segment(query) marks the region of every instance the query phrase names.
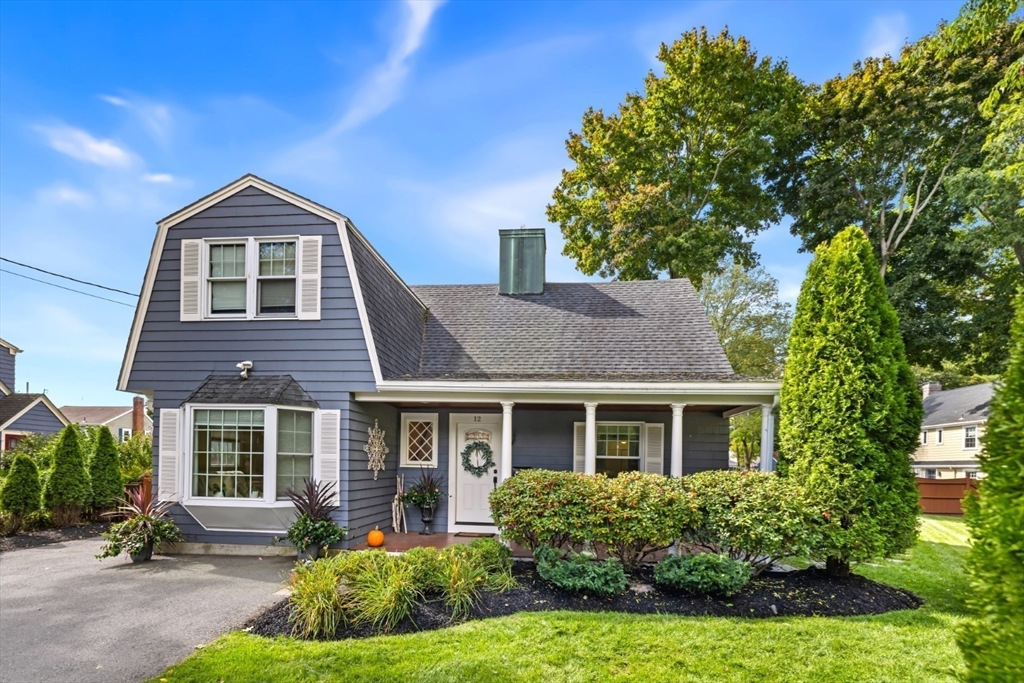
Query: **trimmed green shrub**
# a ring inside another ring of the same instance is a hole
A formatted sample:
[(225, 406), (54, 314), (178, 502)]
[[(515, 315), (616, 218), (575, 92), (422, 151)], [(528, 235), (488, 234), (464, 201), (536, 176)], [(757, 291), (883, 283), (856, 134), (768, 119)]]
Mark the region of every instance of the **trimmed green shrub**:
[(979, 458), (981, 469), (987, 476), (980, 481), (976, 498), (968, 497), (966, 504), (966, 520), (974, 540), (966, 562), (972, 589), (966, 604), (975, 618), (965, 624), (958, 638), (967, 666), (967, 681), (1024, 681), (1024, 660), (1021, 656), (1021, 645), (1024, 641), (1024, 287), (1016, 295), (1016, 315), (1012, 325), (1008, 367), (1002, 381), (997, 385), (985, 433), (982, 439), (983, 451)]
[(92, 492), (91, 506), (96, 510), (104, 510), (115, 507), (125, 496), (125, 489), (119, 466), (117, 447), (109, 428), (101, 426), (94, 442), (94, 449), (89, 464), (89, 474)]
[(23, 526), (25, 518), (40, 509), (41, 497), (41, 487), (38, 470), (34, 462), (27, 455), (17, 455), (14, 459), (9, 473), (3, 482), (3, 486), (0, 490), (0, 510), (11, 514), (7, 532), (13, 534), (17, 533)]
[(594, 507), (600, 478), (577, 473), (537, 469), (523, 471), (504, 481), (490, 494), (490, 507), (495, 525), (500, 529), (503, 538), (532, 550), (541, 545), (547, 545), (555, 548), (576, 547), (589, 540), (592, 530), (602, 521)]
[(870, 242), (859, 229), (851, 226), (827, 244), (818, 247), (801, 289), (789, 343), (788, 360), (781, 393), (780, 473), (791, 478), (803, 488), (810, 503), (823, 512), (822, 532), (811, 554), (824, 559), (831, 575), (848, 575), (851, 562), (891, 556), (910, 548), (917, 538), (918, 495), (909, 455), (916, 449), (922, 416), (921, 396), (906, 358), (896, 313), (888, 298)]
[(511, 549), (504, 544), (492, 538), (482, 538), (473, 540), (468, 546), (474, 554), (475, 561), (486, 573), (485, 579), (486, 587), (491, 590), (502, 591), (515, 587), (516, 582), (512, 574), (513, 558)]
[(685, 591), (692, 594), (729, 596), (737, 593), (746, 585), (752, 575), (749, 564), (731, 558), (722, 554), (707, 553), (694, 555), (668, 555), (655, 566), (655, 581), (660, 584)]
[(801, 489), (793, 479), (780, 477), (772, 473), (741, 471), (709, 471), (687, 476), (682, 485), (691, 492), (698, 510), (698, 521), (687, 528), (683, 541), (714, 553), (722, 553), (749, 564), (755, 576), (780, 559), (791, 556), (804, 556), (817, 545), (818, 521), (823, 518), (805, 500)]
[(602, 596), (613, 596), (625, 590), (628, 584), (626, 574), (620, 561), (615, 558), (598, 561), (583, 553), (565, 552), (542, 544), (534, 552), (537, 574), (562, 590), (573, 592), (587, 592)]
[(402, 554), (403, 560), (412, 567), (415, 581), (425, 592), (432, 591), (443, 591), (447, 581), (445, 566), (446, 557), (436, 548), (424, 547), (418, 547), (409, 550)]
[(54, 523), (58, 528), (78, 523), (81, 517), (83, 508), (89, 505), (91, 498), (91, 488), (79, 440), (79, 431), (76, 425), (69, 425), (61, 431), (53, 456), (54, 465), (45, 484), (44, 493), (44, 505), (52, 512)]

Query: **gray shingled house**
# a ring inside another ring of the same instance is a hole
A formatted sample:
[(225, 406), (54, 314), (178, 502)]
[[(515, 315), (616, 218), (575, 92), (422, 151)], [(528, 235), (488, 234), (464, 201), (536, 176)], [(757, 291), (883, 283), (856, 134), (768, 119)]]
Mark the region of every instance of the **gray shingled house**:
[(924, 412), (920, 437), (920, 444), (913, 456), (913, 465), (917, 476), (930, 479), (977, 478), (981, 475), (978, 459), (994, 392), (993, 383), (985, 383), (943, 391), (940, 383), (932, 381), (922, 386)]
[[(444, 477), (449, 495), (437, 512), (436, 531), (493, 532), (487, 494), (502, 481), (525, 467), (609, 473), (638, 470), (675, 475), (728, 466), (728, 416), (776, 403), (780, 383), (735, 376), (688, 280), (591, 283), (544, 282), (544, 230), (502, 230), (499, 285), (408, 286), (346, 217), (250, 174), (160, 221), (117, 388), (150, 396), (155, 406), (155, 476), (160, 498), (177, 502), (173, 514), (190, 542), (262, 545), (285, 529), (293, 514), (284, 492), (310, 476), (337, 484), (337, 522), (352, 529), (346, 542), (354, 545), (376, 526), (389, 530), (398, 473), (415, 482), (422, 468), (433, 468)], [(374, 425), (382, 429), (388, 451), (381, 471), (370, 470), (366, 447)], [(489, 445), (493, 461), (482, 474), (464, 466), (463, 452), (477, 469), (488, 462), (480, 443)], [(765, 410), (763, 449), (771, 454), (771, 410)], [(418, 515), (412, 514), (409, 528), (418, 529)]]

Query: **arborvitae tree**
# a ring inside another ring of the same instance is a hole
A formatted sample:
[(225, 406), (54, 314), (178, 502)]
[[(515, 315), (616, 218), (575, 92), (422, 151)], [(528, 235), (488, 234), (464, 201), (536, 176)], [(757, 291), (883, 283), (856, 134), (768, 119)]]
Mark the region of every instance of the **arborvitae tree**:
[(781, 472), (798, 480), (823, 516), (822, 539), (815, 552), (833, 576), (849, 574), (850, 562), (890, 556), (910, 548), (917, 536), (918, 494), (909, 456), (916, 448), (923, 413), (921, 397), (905, 355), (896, 313), (889, 301), (871, 245), (860, 229), (850, 227), (817, 249), (798, 299), (781, 396)]
[(69, 425), (62, 430), (54, 452), (54, 465), (44, 489), (44, 502), (47, 509), (51, 510), (55, 524), (59, 527), (72, 525), (80, 521), (82, 510), (91, 502), (91, 488), (79, 440), (77, 425)]
[(39, 510), (41, 501), (41, 487), (38, 470), (34, 462), (26, 455), (21, 454), (15, 457), (9, 473), (0, 490), (0, 509), (12, 515), (8, 531), (16, 534), (22, 527), (25, 517)]
[(967, 563), (972, 587), (967, 603), (975, 618), (967, 623), (960, 634), (959, 642), (968, 667), (967, 681), (1024, 681), (1024, 659), (1021, 655), (1021, 646), (1024, 641), (1024, 287), (1016, 296), (1016, 316), (1013, 324), (1008, 370), (996, 390), (982, 443), (983, 451), (979, 458), (981, 471), (988, 475), (980, 482), (977, 498), (969, 497), (967, 504), (967, 521), (973, 540)]
[(96, 510), (108, 509), (116, 506), (119, 500), (125, 496), (124, 485), (119, 465), (118, 451), (112, 435), (108, 427), (102, 426), (98, 431), (92, 456), (89, 465), (89, 472), (92, 490), (92, 507)]

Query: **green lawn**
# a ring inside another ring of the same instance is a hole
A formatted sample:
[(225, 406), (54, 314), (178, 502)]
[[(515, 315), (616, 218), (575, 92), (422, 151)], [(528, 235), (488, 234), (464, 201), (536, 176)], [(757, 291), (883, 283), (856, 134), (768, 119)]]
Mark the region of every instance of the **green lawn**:
[(236, 632), (223, 637), (155, 680), (160, 681), (452, 681), (598, 681), (611, 680), (676, 681), (950, 681), (962, 663), (954, 641), (954, 631), (963, 618), (962, 597), (967, 589), (962, 565), (967, 541), (966, 528), (960, 519), (924, 517), (920, 542), (907, 557), (857, 569), (865, 576), (912, 590), (927, 599), (924, 609), (872, 617), (741, 619), (556, 612), (526, 613), (417, 634), (327, 643), (298, 641), (291, 638), (267, 639)]

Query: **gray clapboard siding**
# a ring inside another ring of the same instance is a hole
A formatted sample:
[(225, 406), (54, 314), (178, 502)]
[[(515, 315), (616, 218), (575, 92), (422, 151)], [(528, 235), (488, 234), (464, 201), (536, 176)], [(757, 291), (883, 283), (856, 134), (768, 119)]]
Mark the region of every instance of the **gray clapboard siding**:
[(6, 426), (5, 431), (20, 431), (44, 434), (59, 432), (65, 425), (58, 419), (46, 405), (40, 402), (10, 425)]
[[(377, 526), (386, 533), (390, 533), (392, 517), (391, 503), (396, 491), (396, 475), (398, 459), (398, 410), (388, 405), (351, 402), (347, 412), (347, 420), (343, 418), (342, 447), (343, 451), (341, 476), (344, 481), (342, 488), (342, 512), (344, 523), (350, 529), (345, 543), (350, 546), (365, 540), (366, 534)], [(368, 440), (368, 430), (374, 426), (374, 419), (385, 432), (385, 441), (389, 451), (385, 460), (385, 469), (379, 472), (377, 480), (373, 480), (373, 472), (367, 468), (369, 456), (363, 449)]]
[(16, 389), (15, 383), (16, 379), (15, 373), (16, 359), (16, 354), (12, 353), (5, 347), (0, 347), (0, 379), (10, 390), (15, 391)]
[[(247, 188), (169, 229), (128, 382), (129, 391), (153, 391), (155, 472), (159, 464), (159, 410), (178, 407), (209, 374), (236, 374), (236, 362), (253, 360), (255, 374), (290, 374), (324, 409), (341, 409), (343, 439), (347, 429), (346, 414), (352, 391), (374, 390), (375, 383), (344, 254), (336, 224), (255, 188)], [(180, 322), (180, 245), (182, 239), (315, 235), (322, 235), (321, 282), (321, 321), (275, 320)], [(269, 534), (206, 531), (182, 506), (176, 506), (174, 516), (190, 541), (228, 543), (267, 543)], [(340, 510), (335, 515), (340, 523), (346, 523), (347, 512)], [(342, 469), (347, 467), (343, 441)]]
[[(403, 412), (438, 413), (438, 465), (434, 473), (441, 477), (444, 482), (443, 488), (447, 493), (439, 502), (435, 512), (434, 521), (431, 526), (432, 530), (442, 532), (447, 528), (449, 506), (451, 502), (451, 486), (449, 480), (450, 442), (450, 416), (452, 412), (461, 413), (475, 412), (470, 410), (437, 410), (430, 408), (425, 408), (418, 410), (407, 410)], [(421, 520), (419, 508), (411, 507), (407, 509), (408, 525), (410, 532), (420, 532), (424, 526)], [(421, 477), (422, 469), (418, 467), (401, 467), (398, 471), (405, 475), (405, 483), (406, 489)], [(474, 411), (480, 414), (488, 414), (501, 411), (487, 410)]]

